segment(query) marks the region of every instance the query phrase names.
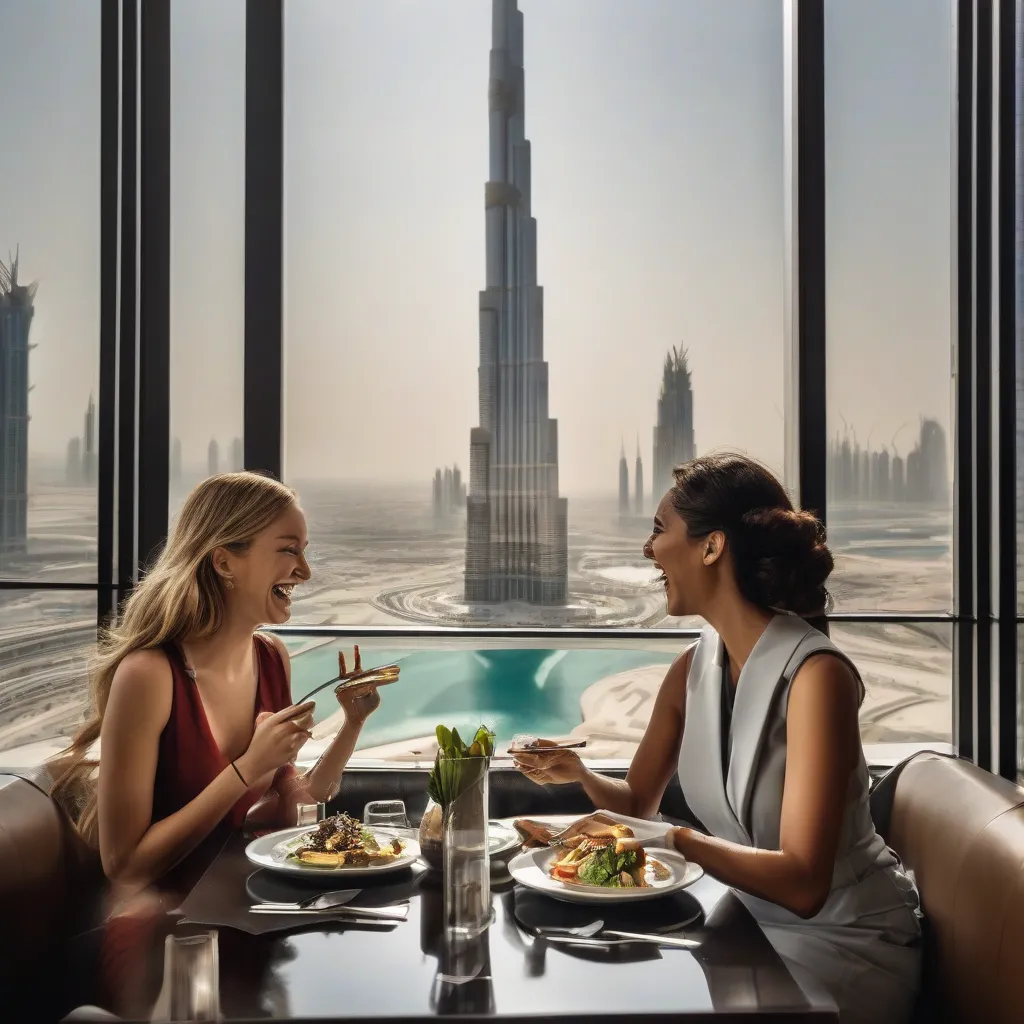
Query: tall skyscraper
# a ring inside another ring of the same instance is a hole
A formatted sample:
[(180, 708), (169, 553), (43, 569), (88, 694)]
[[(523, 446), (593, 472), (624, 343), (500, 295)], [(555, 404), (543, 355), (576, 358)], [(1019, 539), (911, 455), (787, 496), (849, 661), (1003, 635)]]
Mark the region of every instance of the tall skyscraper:
[(84, 421), (84, 427), (81, 450), (82, 464), (82, 482), (86, 485), (94, 484), (97, 480), (96, 423), (96, 407), (93, 395), (90, 394)]
[(619, 497), (618, 508), (620, 517), (625, 517), (629, 515), (630, 505), (629, 474), (627, 461), (623, 443), (620, 456), (619, 465)]
[(673, 482), (672, 470), (679, 464), (692, 460), (696, 454), (693, 424), (694, 403), (691, 374), (688, 364), (686, 351), (674, 347), (666, 356), (657, 408), (657, 419), (653, 434), (653, 499), (656, 505)]
[(24, 551), (27, 544), (29, 380), (28, 370), (29, 334), (34, 312), (35, 284), (21, 285), (18, 278), (19, 260), (16, 254), (8, 264), (0, 263), (0, 551)]
[(523, 18), (515, 0), (492, 0), (492, 41), (489, 89), (490, 169), (485, 191), (486, 287), (480, 294), (479, 383), (479, 426), (472, 429), (467, 521), (465, 596), (469, 602), (523, 601), (554, 606), (567, 602), (567, 500), (559, 496), (557, 421), (548, 416), (548, 366), (544, 360), (542, 291), (536, 277), (537, 225), (531, 214), (531, 156), (524, 120)]
[(208, 448), (208, 462), (207, 471), (209, 476), (217, 475), (220, 471), (220, 454), (219, 445), (216, 439), (211, 439)]
[(642, 516), (644, 513), (644, 480), (642, 459), (640, 449), (639, 438), (637, 438), (637, 447), (635, 465), (635, 505), (634, 512), (636, 516)]

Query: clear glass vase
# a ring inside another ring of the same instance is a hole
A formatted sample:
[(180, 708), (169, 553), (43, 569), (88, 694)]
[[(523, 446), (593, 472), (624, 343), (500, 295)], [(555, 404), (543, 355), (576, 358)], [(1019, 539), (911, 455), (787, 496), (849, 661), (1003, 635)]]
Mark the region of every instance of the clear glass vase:
[(489, 808), (488, 795), (488, 772), (490, 760), (487, 756), (459, 759), (460, 777), (459, 795), (443, 810), (443, 883), (446, 938), (457, 943), (474, 939), (484, 932), (492, 920), (488, 831)]

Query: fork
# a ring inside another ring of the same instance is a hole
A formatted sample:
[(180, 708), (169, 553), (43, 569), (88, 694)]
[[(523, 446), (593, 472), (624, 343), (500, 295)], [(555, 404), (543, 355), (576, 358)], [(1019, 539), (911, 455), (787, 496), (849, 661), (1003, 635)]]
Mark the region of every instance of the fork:
[(596, 813), (578, 818), (552, 836), (548, 841), (549, 846), (564, 846), (569, 838), (574, 838), (566, 834), (578, 826), (582, 822), (588, 820), (596, 824), (611, 825), (618, 823), (614, 819), (609, 816)]

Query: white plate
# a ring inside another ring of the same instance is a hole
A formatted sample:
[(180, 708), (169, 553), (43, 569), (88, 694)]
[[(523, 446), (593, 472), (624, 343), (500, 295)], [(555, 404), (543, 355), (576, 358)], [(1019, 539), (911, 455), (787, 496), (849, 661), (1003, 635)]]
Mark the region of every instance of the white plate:
[[(311, 865), (288, 859), (286, 844), (295, 839), (312, 831), (309, 825), (272, 833), (254, 840), (247, 847), (245, 853), (250, 862), (262, 868), (280, 873), (310, 877), (364, 877), (380, 875), (401, 870), (414, 864), (420, 858), (420, 848), (417, 842), (404, 836), (399, 836), (404, 848), (400, 856), (386, 863), (361, 867), (326, 867)], [(375, 837), (387, 839), (393, 838), (395, 834), (386, 828), (372, 828)]]
[(621, 903), (657, 899), (685, 888), (697, 881), (704, 873), (701, 867), (688, 861), (677, 851), (659, 848), (649, 852), (649, 857), (661, 862), (671, 873), (669, 878), (652, 882), (649, 886), (641, 888), (610, 888), (563, 882), (552, 878), (548, 870), (550, 863), (560, 855), (561, 851), (549, 848), (540, 848), (526, 851), (513, 859), (507, 869), (516, 882), (564, 902), (590, 904)]

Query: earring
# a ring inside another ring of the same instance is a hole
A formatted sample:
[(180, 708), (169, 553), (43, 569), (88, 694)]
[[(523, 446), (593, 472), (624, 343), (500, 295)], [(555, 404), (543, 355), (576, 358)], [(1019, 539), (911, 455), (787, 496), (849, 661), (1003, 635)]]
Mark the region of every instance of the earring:
[(225, 575), (223, 577), (225, 588), (229, 590), (233, 589), (234, 585), (233, 578), (229, 576)]

